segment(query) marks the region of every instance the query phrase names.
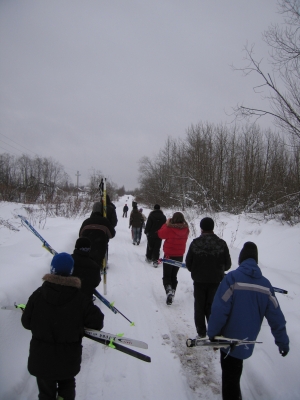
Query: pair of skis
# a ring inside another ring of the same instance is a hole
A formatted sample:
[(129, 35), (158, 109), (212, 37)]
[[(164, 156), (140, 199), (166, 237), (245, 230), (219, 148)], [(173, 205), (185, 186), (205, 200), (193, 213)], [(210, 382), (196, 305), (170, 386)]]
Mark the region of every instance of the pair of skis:
[[(183, 262), (178, 261), (170, 259), (162, 258), (161, 258), (157, 261), (160, 263), (164, 263), (172, 265), (178, 267), (182, 268), (187, 269), (186, 264)], [(276, 287), (273, 287), (274, 291), (278, 293), (287, 294), (288, 294), (288, 292), (287, 290)]]
[[(102, 344), (113, 349), (115, 349), (133, 357), (146, 362), (151, 362), (151, 358), (148, 356), (123, 345), (131, 346), (139, 348), (148, 349), (148, 344), (142, 341), (122, 336), (124, 334), (113, 334), (88, 328), (84, 328), (84, 336), (92, 340)], [(15, 304), (12, 306), (2, 306), (1, 309), (4, 310), (10, 310), (22, 312), (24, 311), (26, 304)]]
[(242, 339), (236, 339), (228, 338), (221, 336), (216, 336), (215, 338), (214, 336), (214, 341), (211, 341), (206, 338), (202, 338), (188, 339), (186, 341), (186, 346), (189, 347), (198, 347), (196, 346), (203, 347), (224, 348), (229, 348), (229, 351), (231, 351), (237, 346), (245, 345), (245, 346), (249, 345), (260, 344), (263, 342), (254, 341), (250, 341), (246, 339), (240, 340)]

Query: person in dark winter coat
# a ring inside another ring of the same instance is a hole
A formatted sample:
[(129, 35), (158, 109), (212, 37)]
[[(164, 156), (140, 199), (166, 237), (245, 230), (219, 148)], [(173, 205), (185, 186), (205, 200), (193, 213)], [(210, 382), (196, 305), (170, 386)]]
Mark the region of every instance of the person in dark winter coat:
[[(182, 262), (186, 247), (186, 243), (189, 235), (189, 228), (187, 223), (184, 218), (183, 214), (180, 212), (175, 212), (170, 220), (169, 218), (164, 225), (158, 230), (157, 234), (160, 239), (165, 239), (163, 246), (164, 258), (170, 259)], [(166, 301), (167, 305), (171, 305), (173, 301), (178, 282), (177, 277), (179, 267), (174, 266), (163, 262), (163, 278), (162, 278), (167, 297)]]
[(72, 276), (74, 262), (72, 256), (66, 253), (61, 253), (54, 256), (51, 263), (51, 274), (46, 274), (43, 278), (44, 284), (33, 292), (27, 303), (21, 319), (24, 328), (32, 331), (28, 363), (28, 370), (31, 375), (36, 376), (39, 393), (39, 399), (52, 399), (61, 398), (67, 400), (75, 400), (75, 377), (80, 371), (82, 348), (82, 339), (84, 332), (84, 327), (101, 330), (103, 326), (104, 316), (101, 311), (80, 289), (81, 283), (79, 278)]
[(129, 209), (126, 203), (125, 206), (123, 208), (123, 219), (124, 217), (127, 218), (127, 213)]
[(106, 217), (114, 228), (117, 226), (118, 221), (116, 211), (116, 207), (111, 201), (109, 195), (106, 195)]
[[(208, 325), (208, 337), (213, 341), (215, 336), (222, 335), (226, 337), (238, 339), (246, 339), (252, 341), (256, 341), (259, 332), (264, 318), (266, 318), (270, 327), (280, 354), (284, 357), (289, 353), (289, 339), (286, 330), (286, 322), (271, 284), (263, 275), (258, 265), (258, 253), (257, 246), (252, 242), (246, 242), (241, 250), (238, 261), (239, 265), (237, 269), (226, 274), (217, 291), (212, 305), (211, 314)], [(243, 366), (243, 360), (249, 358), (252, 354), (255, 345), (252, 345), (235, 347), (229, 354), (226, 348), (221, 349), (222, 387), (223, 400), (234, 400), (241, 399), (240, 382)]]
[(102, 202), (96, 202), (93, 206), (93, 210), (91, 216), (83, 222), (79, 231), (79, 237), (86, 237), (90, 239), (91, 243), (91, 248), (90, 257), (102, 267), (104, 258), (106, 253), (109, 240), (115, 236), (115, 229), (106, 217), (103, 217), (102, 210), (103, 212)]
[(91, 298), (93, 297), (93, 293), (95, 288), (100, 284), (101, 280), (100, 266), (94, 261), (90, 258), (91, 244), (90, 240), (85, 237), (77, 239), (72, 257), (74, 260), (74, 267), (73, 276), (80, 278), (81, 282), (81, 291)]
[(154, 210), (150, 212), (147, 220), (146, 225), (144, 232), (146, 234), (147, 238), (146, 261), (150, 263), (153, 262), (153, 267), (157, 267), (159, 258), (162, 239), (157, 236), (157, 232), (162, 226), (166, 221), (166, 217), (160, 209), (160, 205), (156, 204), (154, 206)]
[(130, 214), (129, 223), (129, 228), (133, 227), (132, 228), (132, 236), (133, 244), (135, 245), (139, 245), (140, 241), (140, 231), (142, 228), (143, 221), (144, 221), (142, 216), (140, 212), (138, 211), (137, 206), (134, 206), (133, 209)]
[(208, 322), (211, 311), (211, 307), (215, 293), (224, 276), (224, 272), (228, 270), (231, 266), (231, 259), (228, 247), (225, 241), (213, 233), (214, 222), (210, 217), (205, 217), (200, 221), (201, 234), (198, 238), (194, 239), (190, 245), (186, 258), (186, 265), (194, 282), (194, 320), (198, 336), (202, 338), (206, 336), (206, 324), (205, 319)]

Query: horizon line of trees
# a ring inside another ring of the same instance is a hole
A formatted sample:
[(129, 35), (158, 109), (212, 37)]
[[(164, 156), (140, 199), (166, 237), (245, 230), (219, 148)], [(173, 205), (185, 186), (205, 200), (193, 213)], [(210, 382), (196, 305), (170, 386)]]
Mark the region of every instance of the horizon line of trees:
[(143, 157), (139, 163), (139, 181), (141, 185), (138, 195), (139, 199), (149, 205), (159, 203), (164, 207), (173, 207), (184, 210), (188, 207), (195, 207), (202, 212), (213, 212), (224, 211), (236, 214), (243, 212), (262, 212), (271, 215), (280, 215), (283, 219), (296, 222), (300, 220), (300, 142), (287, 143), (282, 136), (269, 130), (263, 131), (255, 124), (241, 127), (200, 123), (189, 128), (184, 139), (173, 139), (169, 137), (164, 146), (152, 160), (148, 157)]

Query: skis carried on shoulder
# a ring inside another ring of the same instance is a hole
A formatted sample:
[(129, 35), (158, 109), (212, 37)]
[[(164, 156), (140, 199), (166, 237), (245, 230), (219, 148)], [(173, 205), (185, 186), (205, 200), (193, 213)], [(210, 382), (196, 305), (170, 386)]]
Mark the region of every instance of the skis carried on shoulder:
[[(116, 335), (96, 330), (85, 328), (84, 331), (84, 336), (90, 339), (107, 346), (113, 349), (115, 349), (124, 353), (131, 356), (146, 362), (151, 362), (151, 358), (148, 356), (126, 347), (125, 345), (148, 349), (148, 343), (134, 339), (123, 337), (123, 334)], [(0, 307), (3, 310), (22, 312), (25, 308), (26, 304), (14, 304), (13, 306), (9, 305)]]
[(91, 336), (104, 339), (108, 341), (112, 344), (118, 343), (121, 344), (140, 348), (147, 349), (148, 349), (148, 344), (145, 342), (138, 340), (122, 336), (124, 335), (122, 334), (117, 334), (115, 335), (101, 331), (96, 330), (87, 328), (84, 329), (85, 333)]
[(240, 339), (236, 339), (228, 338), (221, 336), (215, 336), (214, 341), (210, 341), (210, 340), (206, 338), (202, 338), (188, 339), (186, 341), (186, 346), (189, 347), (198, 347), (196, 346), (203, 347), (223, 348), (230, 347), (232, 351), (236, 346), (247, 345), (261, 344), (263, 342), (254, 341), (250, 341), (246, 339), (242, 340)]
[[(170, 259), (162, 258), (161, 258), (158, 260), (159, 264), (162, 263), (170, 264), (171, 265), (182, 268), (187, 269), (186, 264), (186, 263)], [(273, 287), (274, 291), (278, 293), (287, 294), (288, 294), (288, 292), (287, 290), (275, 287)]]
[(35, 229), (28, 221), (26, 218), (20, 215), (17, 216), (21, 219), (21, 222), (23, 226), (24, 226), (37, 237), (38, 237), (43, 244), (43, 247), (53, 255), (53, 256), (57, 254), (57, 253), (46, 241)]
[(133, 357), (143, 361), (146, 362), (151, 362), (151, 358), (148, 356), (120, 344), (116, 342), (111, 343), (111, 341), (109, 340), (94, 336), (91, 335), (85, 332), (84, 336), (90, 339), (114, 349), (122, 352)]

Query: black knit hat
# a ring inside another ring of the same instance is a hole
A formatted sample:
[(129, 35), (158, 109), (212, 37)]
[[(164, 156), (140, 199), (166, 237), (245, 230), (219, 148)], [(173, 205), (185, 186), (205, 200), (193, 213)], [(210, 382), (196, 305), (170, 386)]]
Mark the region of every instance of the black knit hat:
[(245, 260), (249, 258), (253, 258), (258, 264), (258, 250), (256, 244), (252, 242), (246, 242), (243, 247), (239, 255), (238, 264), (240, 264)]
[(75, 249), (77, 249), (81, 251), (88, 252), (91, 250), (91, 243), (89, 239), (85, 237), (80, 237), (82, 238), (78, 238), (75, 245)]
[(200, 222), (200, 228), (204, 231), (213, 231), (214, 227), (214, 223), (213, 219), (209, 217), (204, 217)]
[(159, 210), (160, 209), (160, 205), (156, 204), (155, 203), (154, 208), (155, 210)]

